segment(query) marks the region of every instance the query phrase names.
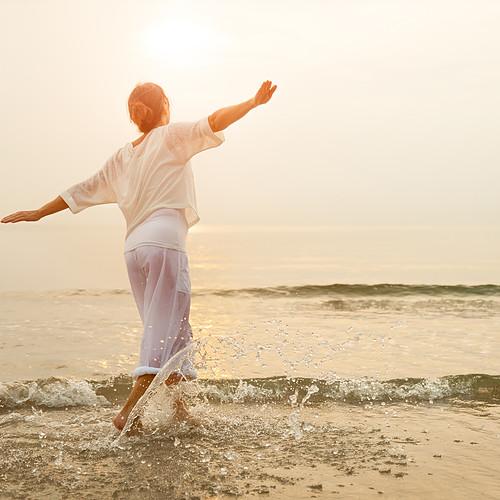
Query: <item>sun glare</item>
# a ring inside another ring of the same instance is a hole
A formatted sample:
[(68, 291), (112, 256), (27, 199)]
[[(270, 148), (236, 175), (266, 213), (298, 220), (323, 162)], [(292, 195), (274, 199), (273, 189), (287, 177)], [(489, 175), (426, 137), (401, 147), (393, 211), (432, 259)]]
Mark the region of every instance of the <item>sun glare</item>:
[(191, 21), (176, 18), (176, 19), (159, 22), (147, 28), (143, 35), (144, 44), (147, 56), (170, 65), (194, 67), (214, 62), (221, 50), (223, 43), (223, 37), (208, 27)]

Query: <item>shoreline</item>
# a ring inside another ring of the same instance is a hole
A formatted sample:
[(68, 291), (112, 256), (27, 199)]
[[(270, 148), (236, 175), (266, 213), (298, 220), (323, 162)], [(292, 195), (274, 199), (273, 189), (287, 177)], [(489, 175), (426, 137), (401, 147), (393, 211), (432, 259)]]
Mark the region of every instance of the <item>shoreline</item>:
[(6, 452), (0, 457), (2, 498), (121, 498), (217, 499), (266, 497), (278, 500), (316, 498), (416, 498), (440, 499), (497, 498), (500, 494), (500, 480), (495, 472), (500, 459), (498, 427), (496, 423), (500, 417), (500, 407), (477, 402), (465, 402), (452, 405), (413, 405), (405, 404), (362, 406), (325, 404), (293, 408), (281, 405), (200, 404), (193, 408), (202, 421), (202, 426), (190, 426), (163, 421), (150, 435), (122, 439), (116, 447), (113, 442), (117, 435), (112, 429), (111, 419), (116, 408), (77, 409), (11, 412), (11, 418), (2, 420), (1, 448)]

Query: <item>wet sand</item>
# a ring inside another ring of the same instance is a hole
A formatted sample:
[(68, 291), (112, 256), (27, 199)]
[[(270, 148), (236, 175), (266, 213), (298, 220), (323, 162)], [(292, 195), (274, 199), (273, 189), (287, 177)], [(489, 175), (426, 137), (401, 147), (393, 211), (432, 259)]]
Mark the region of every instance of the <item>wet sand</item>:
[(131, 295), (123, 290), (79, 290), (2, 293), (0, 317), (2, 374), (0, 390), (0, 498), (100, 499), (113, 498), (197, 499), (262, 498), (356, 498), (453, 499), (500, 498), (500, 425), (500, 378), (498, 374), (500, 310), (500, 288), (496, 285), (461, 286), (332, 284), (196, 291), (193, 314), (200, 381), (191, 384), (190, 405), (202, 422), (200, 426), (174, 425), (168, 417), (168, 394), (157, 393), (143, 414), (146, 436), (121, 439), (110, 422), (127, 397), (141, 337), (141, 325)]
[(191, 411), (202, 420), (200, 425), (174, 424), (165, 418), (156, 429), (146, 427), (146, 435), (117, 440), (118, 433), (112, 428), (111, 419), (119, 406), (55, 410), (22, 410), (0, 416), (0, 444), (3, 453), (0, 458), (0, 489), (2, 498), (102, 498), (213, 499), (265, 497), (280, 499), (338, 498), (418, 498), (441, 499), (500, 498), (500, 480), (497, 473), (500, 462), (500, 408), (486, 403), (457, 401), (444, 404), (351, 405), (330, 403), (293, 408), (277, 404), (222, 404), (200, 403)]

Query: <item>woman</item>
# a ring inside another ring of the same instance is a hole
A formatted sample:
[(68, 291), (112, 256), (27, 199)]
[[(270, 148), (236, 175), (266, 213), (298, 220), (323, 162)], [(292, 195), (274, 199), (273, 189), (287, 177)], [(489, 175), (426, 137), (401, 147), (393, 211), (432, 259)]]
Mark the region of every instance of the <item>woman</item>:
[[(187, 230), (199, 221), (193, 176), (190, 159), (199, 152), (219, 145), (226, 140), (222, 131), (254, 108), (269, 101), (277, 87), (265, 80), (254, 97), (239, 104), (223, 108), (197, 121), (170, 123), (169, 101), (161, 87), (153, 83), (136, 85), (128, 98), (128, 107), (131, 119), (143, 134), (138, 138), (118, 149), (94, 175), (62, 192), (53, 200), (36, 210), (15, 212), (3, 218), (1, 222), (37, 221), (46, 216), (68, 208), (75, 214), (90, 206), (117, 202), (126, 220), (125, 258), (132, 291), (144, 328), (140, 351), (139, 363), (132, 373), (135, 383), (123, 408), (113, 419), (113, 423), (119, 431), (125, 426), (130, 412), (156, 375), (169, 359), (192, 341), (192, 333), (189, 321), (191, 290), (186, 244)], [(178, 372), (174, 372), (166, 381), (167, 385), (196, 378), (196, 371), (187, 359)], [(177, 407), (181, 413), (186, 409)]]

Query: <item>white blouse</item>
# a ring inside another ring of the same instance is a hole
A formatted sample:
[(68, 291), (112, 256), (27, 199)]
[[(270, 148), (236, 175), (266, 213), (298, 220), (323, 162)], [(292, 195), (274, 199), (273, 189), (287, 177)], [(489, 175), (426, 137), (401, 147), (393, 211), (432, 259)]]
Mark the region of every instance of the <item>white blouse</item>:
[(174, 208), (183, 209), (188, 229), (199, 221), (193, 173), (190, 160), (196, 154), (204, 150), (218, 146), (226, 140), (223, 131), (214, 132), (209, 126), (208, 116), (193, 122), (175, 122), (152, 129), (138, 146), (134, 147), (130, 142), (115, 152), (95, 174), (83, 181), (68, 188), (60, 194), (74, 215), (88, 207), (101, 204), (117, 203), (124, 215), (127, 227), (126, 239), (135, 228), (144, 221), (154, 212), (162, 208)]

